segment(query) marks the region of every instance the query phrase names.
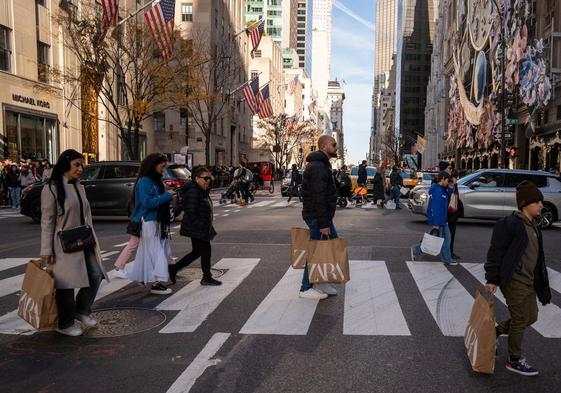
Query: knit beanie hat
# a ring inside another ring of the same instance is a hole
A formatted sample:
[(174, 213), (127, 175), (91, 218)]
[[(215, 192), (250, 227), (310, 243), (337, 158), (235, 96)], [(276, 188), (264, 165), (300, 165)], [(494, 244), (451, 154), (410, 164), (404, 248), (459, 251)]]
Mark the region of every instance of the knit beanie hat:
[(542, 193), (536, 186), (532, 181), (525, 180), (518, 185), (516, 189), (516, 197), (517, 205), (519, 210), (528, 205), (539, 201), (543, 201), (544, 197)]
[(438, 165), (440, 171), (445, 171), (450, 165), (450, 163), (446, 161), (440, 161)]

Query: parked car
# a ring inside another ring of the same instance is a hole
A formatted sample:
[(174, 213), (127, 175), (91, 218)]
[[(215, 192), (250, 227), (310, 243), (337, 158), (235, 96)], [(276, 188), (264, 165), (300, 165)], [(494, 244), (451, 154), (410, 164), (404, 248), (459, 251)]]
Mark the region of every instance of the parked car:
[[(292, 171), (290, 168), (281, 182), (281, 194), (284, 198), (289, 196), (289, 188), (291, 180), (291, 175)], [(302, 177), (304, 171), (301, 169), (300, 168), (299, 172)]]
[[(517, 207), (515, 194), (517, 185), (524, 180), (533, 181), (540, 189), (544, 196), (544, 206), (541, 217), (540, 224), (541, 228), (547, 228), (560, 219), (561, 207), (561, 180), (553, 174), (541, 171), (494, 169), (484, 169), (473, 173), (458, 180), (458, 190), (462, 204), (460, 208), (462, 217), (466, 218), (487, 219), (495, 220), (511, 214)], [(413, 214), (426, 214), (428, 199), (428, 189), (431, 185), (420, 185), (411, 190), (408, 205)]]
[[(366, 167), (367, 175), (367, 190), (368, 194), (372, 194), (373, 190), (373, 179), (377, 172), (377, 168), (372, 166), (368, 166)], [(358, 166), (354, 166), (351, 170), (350, 176), (352, 184), (351, 186), (351, 190), (354, 190), (357, 186), (358, 175), (358, 171), (359, 167)]]
[[(91, 164), (85, 167), (80, 182), (84, 187), (91, 207), (93, 216), (117, 216), (126, 217), (131, 214), (129, 200), (140, 165), (139, 161), (104, 161)], [(31, 218), (36, 222), (40, 223), (41, 213), (40, 195), (45, 183), (36, 183), (24, 189), (22, 193), (21, 208), (21, 213)], [(163, 179), (164, 183), (168, 189), (176, 189), (182, 186), (190, 177), (190, 172), (184, 165), (170, 164), (165, 168)], [(179, 215), (182, 210), (178, 199), (174, 198), (173, 203), (175, 215)]]

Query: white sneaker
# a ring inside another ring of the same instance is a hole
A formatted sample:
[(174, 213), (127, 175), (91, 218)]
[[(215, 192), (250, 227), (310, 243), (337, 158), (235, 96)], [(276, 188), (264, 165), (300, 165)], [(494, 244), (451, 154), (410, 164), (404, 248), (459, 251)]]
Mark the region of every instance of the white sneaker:
[(128, 279), (127, 275), (126, 274), (124, 269), (115, 269), (113, 273), (113, 277), (115, 278), (122, 279)]
[(61, 334), (73, 337), (79, 336), (83, 334), (83, 330), (76, 324), (72, 324), (74, 325), (68, 327), (68, 328), (63, 329), (57, 328), (56, 331)]
[(300, 298), (309, 299), (320, 300), (324, 299), (328, 297), (328, 295), (313, 288), (308, 289), (308, 290), (299, 292), (299, 296)]
[(84, 325), (89, 328), (93, 328), (97, 326), (97, 320), (94, 319), (89, 316), (80, 314), (75, 314), (75, 318)]
[(325, 294), (332, 296), (337, 295), (338, 292), (337, 292), (336, 288), (329, 284), (325, 283), (323, 284), (316, 284), (315, 286), (316, 290), (318, 290), (324, 293)]

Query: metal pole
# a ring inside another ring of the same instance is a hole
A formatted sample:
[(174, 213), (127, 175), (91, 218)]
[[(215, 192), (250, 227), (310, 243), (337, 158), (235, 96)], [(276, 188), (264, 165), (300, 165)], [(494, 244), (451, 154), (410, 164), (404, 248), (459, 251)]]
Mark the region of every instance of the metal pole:
[(117, 23), (117, 26), (119, 26), (123, 24), (129, 20), (133, 17), (137, 15), (142, 11), (150, 6), (154, 6), (160, 2), (162, 0), (155, 0), (151, 2), (145, 4), (139, 8), (134, 12), (128, 16)]

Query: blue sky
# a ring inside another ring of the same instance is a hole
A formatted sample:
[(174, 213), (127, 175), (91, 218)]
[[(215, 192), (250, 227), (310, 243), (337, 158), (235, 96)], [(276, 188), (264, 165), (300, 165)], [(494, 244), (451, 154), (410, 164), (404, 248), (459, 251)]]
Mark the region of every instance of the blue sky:
[(343, 86), (346, 98), (344, 103), (343, 122), (345, 141), (349, 154), (349, 163), (356, 163), (364, 159), (368, 151), (371, 121), (371, 98), (374, 74), (374, 25), (376, 0), (334, 0), (333, 9), (333, 22), (331, 60), (331, 77), (340, 81), (344, 80)]

